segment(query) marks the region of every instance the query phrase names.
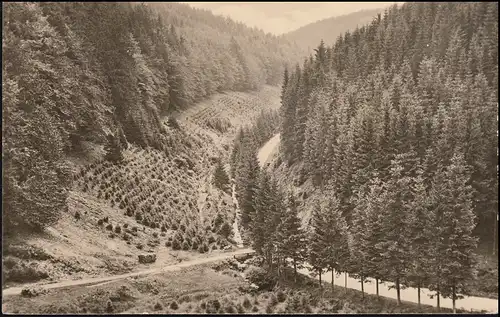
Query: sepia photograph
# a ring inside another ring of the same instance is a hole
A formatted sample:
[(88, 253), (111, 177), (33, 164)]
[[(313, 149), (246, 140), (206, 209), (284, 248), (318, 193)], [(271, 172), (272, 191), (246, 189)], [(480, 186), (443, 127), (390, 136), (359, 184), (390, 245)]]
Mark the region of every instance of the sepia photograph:
[(498, 2), (39, 2), (8, 2), (2, 2), (2, 309), (3, 315), (236, 314), (498, 314)]

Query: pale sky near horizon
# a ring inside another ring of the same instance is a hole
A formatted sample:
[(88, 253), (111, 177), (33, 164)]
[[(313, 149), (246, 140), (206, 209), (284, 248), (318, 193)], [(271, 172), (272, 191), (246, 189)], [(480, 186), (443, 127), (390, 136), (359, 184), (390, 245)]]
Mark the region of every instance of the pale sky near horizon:
[(367, 9), (385, 8), (397, 2), (183, 2), (195, 7), (209, 10), (218, 15), (228, 16), (234, 20), (242, 22), (252, 27), (257, 27), (265, 31), (278, 35), (289, 32), (315, 21), (331, 17), (343, 15)]

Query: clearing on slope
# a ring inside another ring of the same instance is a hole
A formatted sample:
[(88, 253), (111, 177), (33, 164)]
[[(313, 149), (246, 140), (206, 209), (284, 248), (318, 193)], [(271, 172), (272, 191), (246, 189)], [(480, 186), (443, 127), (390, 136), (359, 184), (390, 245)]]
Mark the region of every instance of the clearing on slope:
[[(157, 265), (172, 263), (237, 245), (232, 236), (236, 209), (230, 194), (223, 192), (213, 185), (212, 176), (217, 160), (227, 158), (230, 143), (240, 124), (255, 117), (263, 110), (279, 107), (279, 88), (267, 86), (260, 91), (248, 93), (233, 92), (217, 95), (176, 115), (177, 119), (167, 118), (162, 123), (165, 139), (164, 151), (130, 145), (123, 152), (123, 162), (115, 163), (105, 160), (103, 148), (89, 143), (89, 147), (94, 147), (92, 157), (72, 160), (73, 170), (73, 187), (68, 200), (69, 209), (58, 223), (39, 234), (10, 240), (9, 246), (5, 247), (4, 268), (4, 281), (8, 285), (40, 281), (54, 281), (63, 279), (114, 274)], [(224, 132), (214, 130), (202, 123), (208, 120), (227, 120), (231, 121), (231, 128)], [(138, 254), (153, 253), (157, 255), (156, 264), (138, 264)], [(199, 205), (200, 194), (205, 201)]]

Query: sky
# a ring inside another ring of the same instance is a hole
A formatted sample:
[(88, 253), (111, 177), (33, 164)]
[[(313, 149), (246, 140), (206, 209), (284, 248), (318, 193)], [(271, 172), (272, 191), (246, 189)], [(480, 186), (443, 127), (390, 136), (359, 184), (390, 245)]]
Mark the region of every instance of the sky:
[(242, 22), (252, 27), (257, 27), (265, 31), (278, 35), (292, 31), (307, 24), (326, 18), (343, 15), (366, 9), (384, 8), (397, 2), (183, 2), (195, 7), (209, 10), (216, 14), (228, 16), (234, 20)]

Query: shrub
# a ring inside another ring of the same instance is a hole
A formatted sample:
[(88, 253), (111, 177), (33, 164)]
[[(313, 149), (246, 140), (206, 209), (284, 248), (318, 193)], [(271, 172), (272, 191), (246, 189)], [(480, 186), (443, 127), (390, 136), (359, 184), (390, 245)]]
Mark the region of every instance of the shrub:
[(130, 235), (129, 235), (126, 233), (124, 233), (123, 236), (123, 240), (128, 241), (130, 240)]
[(199, 245), (198, 244), (196, 240), (194, 240), (191, 247), (193, 251), (194, 250), (198, 250)]
[(232, 233), (232, 228), (226, 221), (222, 226), (219, 232), (220, 234), (226, 238), (228, 238)]
[(122, 226), (125, 228), (128, 228), (128, 223), (126, 223)]
[(207, 313), (216, 313), (220, 311), (221, 305), (218, 299), (213, 299), (208, 302), (206, 309)]
[(176, 301), (174, 301), (170, 304), (170, 308), (173, 310), (177, 310), (179, 307)]
[(163, 308), (162, 304), (158, 302), (157, 302), (154, 307), (154, 310), (162, 310)]
[(236, 312), (236, 310), (232, 303), (231, 303), (227, 305), (225, 309), (226, 313), (231, 314), (235, 314)]
[(278, 300), (276, 296), (273, 293), (270, 297), (270, 305), (274, 306), (278, 304)]
[(99, 219), (97, 223), (99, 226), (103, 225), (103, 220), (101, 219)]
[(158, 238), (158, 233), (157, 232), (153, 232), (153, 236), (154, 238)]
[(75, 219), (77, 220), (81, 219), (81, 213), (80, 215), (79, 211), (76, 211), (74, 215)]
[(136, 246), (137, 249), (142, 250), (144, 246), (143, 245), (142, 243), (138, 243)]
[(249, 281), (252, 283), (256, 284), (259, 288), (259, 290), (270, 290), (276, 285), (277, 279), (274, 275), (270, 274), (264, 269), (258, 267), (252, 266), (250, 266), (246, 274)]
[(112, 313), (114, 309), (112, 302), (109, 300), (108, 299), (106, 306), (106, 312), (108, 313)]
[(241, 304), (242, 303), (238, 303), (236, 307), (237, 313), (240, 314), (244, 314), (245, 312), (245, 310)]
[(278, 302), (282, 303), (283, 302), (286, 300), (286, 294), (282, 291), (280, 290), (279, 292), (278, 290), (277, 297)]
[(182, 245), (182, 250), (186, 251), (190, 249), (190, 245), (188, 241), (186, 240), (185, 240)]
[(132, 229), (133, 232), (138, 232), (138, 227), (137, 226), (133, 226)]
[(266, 311), (265, 309), (266, 314), (272, 314), (273, 312), (273, 306), (270, 304), (269, 303), (266, 307)]
[(258, 307), (257, 306), (253, 306), (252, 311), (253, 312), (258, 312)]
[(249, 301), (248, 297), (245, 297), (243, 301), (243, 307), (245, 307), (247, 309), (251, 308), (252, 305), (251, 304), (250, 299)]
[(103, 221), (106, 223), (110, 222), (109, 221), (109, 217), (107, 216), (103, 218)]
[(108, 224), (106, 227), (107, 230), (112, 231), (113, 229), (113, 228), (112, 224)]
[(172, 246), (172, 242), (170, 241), (166, 241), (165, 246), (167, 247), (171, 247)]
[(172, 246), (173, 250), (180, 250), (181, 248), (181, 242), (180, 244), (179, 240), (175, 239), (172, 242)]
[(118, 224), (115, 228), (115, 233), (120, 234), (121, 232), (121, 228)]

